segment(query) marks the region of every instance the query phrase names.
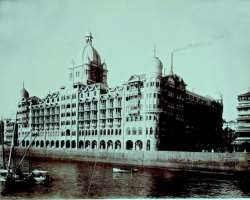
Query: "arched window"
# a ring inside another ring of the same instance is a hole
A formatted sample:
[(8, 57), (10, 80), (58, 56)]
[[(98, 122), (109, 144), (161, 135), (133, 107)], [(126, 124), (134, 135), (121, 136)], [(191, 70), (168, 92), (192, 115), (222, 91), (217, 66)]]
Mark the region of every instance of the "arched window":
[(41, 141), (40, 143), (40, 147), (43, 148), (44, 146), (44, 141)]
[(53, 146), (54, 148), (54, 141), (52, 140), (50, 144), (51, 149)]
[(143, 145), (142, 141), (138, 140), (137, 140), (135, 144), (135, 150), (142, 150)]
[(86, 141), (85, 142), (85, 149), (89, 149), (90, 147), (90, 141), (88, 140)]
[(35, 141), (32, 141), (32, 147), (35, 146)]
[(70, 148), (70, 141), (68, 139), (66, 142), (66, 148)]
[(119, 130), (115, 129), (115, 135), (118, 135), (118, 131)]
[(80, 140), (79, 143), (79, 147), (80, 149), (84, 148), (84, 144), (82, 140)]
[(70, 130), (68, 128), (66, 131), (66, 136), (70, 136)]
[(100, 130), (100, 135), (102, 135), (102, 130)]
[(64, 148), (64, 143), (65, 145), (64, 141), (61, 141), (61, 148)]
[(96, 149), (97, 147), (97, 141), (93, 140), (95, 141), (92, 141), (92, 149)]
[(121, 143), (118, 139), (115, 143), (115, 149), (119, 149), (117, 150), (121, 149)]
[(141, 126), (138, 130), (138, 134), (141, 135), (142, 135), (142, 130)]
[(56, 148), (59, 148), (59, 141), (57, 139), (56, 144)]
[(130, 140), (129, 139), (126, 143), (126, 150), (133, 150), (133, 142)]
[(108, 132), (107, 135), (110, 135), (110, 130), (108, 128)]
[(76, 148), (76, 143), (73, 139), (73, 141), (71, 141), (71, 148)]
[(23, 139), (22, 144), (22, 146), (25, 147), (25, 141)]
[(50, 146), (49, 145), (49, 141), (47, 139), (46, 143), (46, 147)]
[(153, 128), (151, 126), (150, 131), (150, 135), (154, 134), (153, 133)]
[(113, 149), (113, 143), (110, 139), (107, 143), (107, 148), (109, 149)]
[(148, 128), (146, 128), (146, 136), (148, 133)]
[(39, 141), (36, 141), (36, 147), (39, 147)]
[(133, 135), (136, 135), (136, 128), (133, 127), (132, 132)]
[(126, 131), (127, 135), (130, 135), (130, 128), (127, 128)]
[(105, 141), (103, 140), (101, 141), (100, 142), (100, 149), (105, 149), (106, 148)]
[(26, 141), (26, 147), (30, 146), (29, 145), (29, 141), (27, 139)]
[(146, 150), (149, 151), (150, 151), (150, 140), (147, 140)]

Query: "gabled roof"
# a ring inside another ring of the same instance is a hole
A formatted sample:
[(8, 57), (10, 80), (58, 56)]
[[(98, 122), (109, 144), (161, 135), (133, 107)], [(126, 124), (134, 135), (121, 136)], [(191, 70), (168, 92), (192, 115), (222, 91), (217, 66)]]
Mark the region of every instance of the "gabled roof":
[(239, 95), (237, 96), (239, 97), (249, 97), (250, 95), (250, 91), (247, 91), (249, 92)]

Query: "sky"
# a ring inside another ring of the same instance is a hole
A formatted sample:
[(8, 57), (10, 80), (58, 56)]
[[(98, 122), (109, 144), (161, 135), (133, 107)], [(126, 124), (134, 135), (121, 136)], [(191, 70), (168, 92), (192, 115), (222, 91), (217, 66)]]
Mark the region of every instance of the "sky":
[(91, 31), (94, 38), (93, 45), (100, 54), (102, 61), (106, 62), (108, 69), (108, 83), (110, 87), (122, 84), (132, 75), (146, 72), (150, 67), (155, 46), (157, 55), (163, 63), (165, 74), (170, 72), (170, 54), (174, 50), (174, 72), (183, 78), (186, 83), (188, 89), (201, 95), (208, 96), (218, 99), (222, 93), (224, 104), (223, 118), (227, 120), (235, 120), (237, 116), (237, 95), (246, 92), (250, 89), (250, 11), (250, 1), (244, 0), (163, 0), (108, 0), (104, 1), (96, 0), (22, 0), (0, 0), (0, 116), (5, 118), (15, 116), (22, 86), (24, 81), (25, 87), (32, 96), (45, 97), (48, 92), (56, 91), (67, 82), (67, 69), (72, 66), (72, 59), (75, 59), (84, 46), (86, 34)]

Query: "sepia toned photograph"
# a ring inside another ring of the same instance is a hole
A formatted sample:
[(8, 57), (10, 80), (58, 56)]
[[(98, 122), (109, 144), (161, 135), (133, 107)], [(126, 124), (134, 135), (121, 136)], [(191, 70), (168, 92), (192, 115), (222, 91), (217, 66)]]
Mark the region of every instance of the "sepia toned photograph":
[(250, 19), (250, 1), (244, 0), (73, 0), (0, 0), (0, 174), (0, 199), (114, 199), (237, 198), (250, 198)]

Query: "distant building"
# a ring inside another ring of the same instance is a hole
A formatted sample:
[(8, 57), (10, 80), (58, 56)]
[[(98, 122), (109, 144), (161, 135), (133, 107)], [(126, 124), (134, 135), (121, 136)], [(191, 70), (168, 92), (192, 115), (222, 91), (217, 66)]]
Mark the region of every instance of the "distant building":
[(2, 120), (0, 120), (0, 145), (4, 143), (4, 121)]
[(236, 134), (237, 122), (232, 120), (230, 121), (224, 121), (223, 124), (222, 141), (223, 141), (222, 144), (222, 151), (231, 151), (229, 152), (233, 151), (233, 147), (232, 144), (233, 142), (236, 138)]
[(222, 127), (222, 113), (223, 107), (221, 102), (187, 91), (185, 81), (171, 71), (167, 76), (162, 74), (163, 65), (160, 59), (155, 55), (151, 58), (151, 62), (146, 66), (147, 72), (137, 75), (132, 75), (124, 84), (112, 88), (108, 87), (107, 76), (107, 67), (92, 44), (93, 37), (90, 33), (86, 38), (86, 44), (80, 54), (79, 58), (73, 62), (73, 66), (69, 68), (69, 80), (67, 86), (62, 87), (57, 91), (50, 93), (44, 98), (30, 96), (27, 90), (23, 87), (17, 113), (18, 131), (18, 141), (20, 146), (25, 147), (31, 144), (35, 148), (64, 149), (78, 149), (83, 151), (145, 151), (168, 150), (194, 150), (211, 149), (218, 145)]
[(2, 122), (4, 122), (4, 137), (5, 145), (10, 146), (11, 146), (11, 145), (13, 138), (14, 129), (15, 125), (15, 121), (10, 119), (6, 119)]
[(247, 92), (238, 96), (238, 108), (237, 106), (238, 114), (238, 119), (237, 117), (238, 126), (236, 132), (237, 139), (233, 142), (236, 151), (246, 151), (250, 152), (250, 91)]

